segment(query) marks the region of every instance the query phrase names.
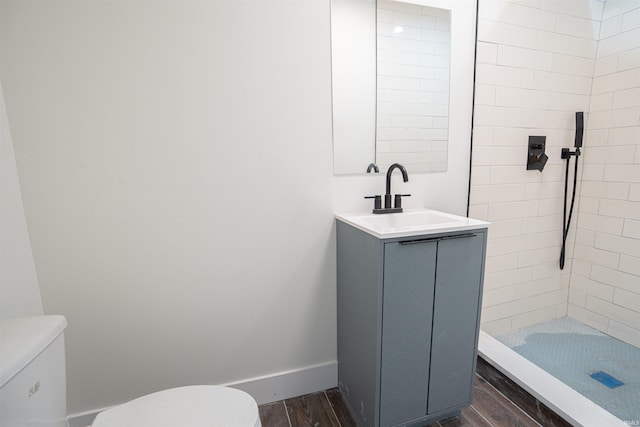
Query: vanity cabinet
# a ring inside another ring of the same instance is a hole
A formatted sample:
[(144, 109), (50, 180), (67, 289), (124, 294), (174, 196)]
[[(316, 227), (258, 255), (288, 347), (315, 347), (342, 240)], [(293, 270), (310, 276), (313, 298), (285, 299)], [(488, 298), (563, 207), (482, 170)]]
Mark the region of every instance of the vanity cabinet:
[(339, 386), (352, 414), (359, 425), (380, 427), (399, 426), (421, 426), (456, 414), (472, 401), (486, 245), (486, 228), (388, 239), (376, 237), (338, 219), (337, 226), (338, 363)]

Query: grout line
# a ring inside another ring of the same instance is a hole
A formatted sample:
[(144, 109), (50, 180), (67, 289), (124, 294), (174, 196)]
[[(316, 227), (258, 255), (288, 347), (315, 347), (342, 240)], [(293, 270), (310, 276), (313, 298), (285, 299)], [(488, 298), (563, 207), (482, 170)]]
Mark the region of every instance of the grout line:
[(482, 414), (473, 406), (473, 404), (469, 406), (471, 409), (473, 411), (478, 415), (484, 420), (486, 421), (489, 426), (494, 427), (494, 425)]
[[(492, 422), (488, 419), (474, 407), (472, 402), (472, 404), (468, 406), (472, 409), (471, 410), (481, 417), (490, 427), (496, 427), (491, 423)], [(488, 382), (483, 378), (476, 372), (475, 371), (475, 376), (478, 378), (474, 378), (474, 388), (475, 386), (475, 382), (479, 380), (483, 382)]]
[(333, 412), (334, 417), (337, 422), (339, 427), (342, 427), (340, 420), (337, 415), (335, 411), (334, 407), (331, 401), (328, 397), (326, 393), (326, 389), (325, 391), (324, 389), (323, 394), (326, 400), (329, 404), (331, 408), (332, 414)]
[(536, 424), (541, 427), (543, 426), (538, 422), (538, 421), (533, 418), (522, 408), (515, 403), (507, 396), (495, 387), (488, 381), (483, 378), (477, 373), (476, 373), (482, 380), (507, 400), (520, 412), (530, 419)]
[(285, 413), (287, 417), (287, 422), (288, 420), (289, 427), (292, 427), (292, 425), (288, 411), (288, 409), (285, 400), (282, 400), (283, 405), (285, 410)]

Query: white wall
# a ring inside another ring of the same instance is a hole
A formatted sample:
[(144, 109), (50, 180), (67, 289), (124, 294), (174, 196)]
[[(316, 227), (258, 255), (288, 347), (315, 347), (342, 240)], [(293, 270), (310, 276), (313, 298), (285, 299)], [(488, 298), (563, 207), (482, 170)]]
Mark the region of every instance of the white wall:
[(67, 315), (68, 410), (74, 413), (115, 404), (155, 390), (185, 384), (224, 383), (332, 362), (336, 359), (335, 242), (333, 237), (329, 1), (305, 2), (218, 2), (2, 1), (0, 5), (2, 63), (0, 69), (34, 255), (46, 312)]
[(577, 229), (575, 256), (571, 278), (568, 315), (624, 341), (640, 346), (640, 3), (617, 0), (607, 0), (604, 7), (602, 24), (595, 66), (586, 144), (583, 157), (584, 165)]
[[(488, 242), (485, 287), (482, 317), (483, 329), (490, 333), (499, 333), (534, 323), (566, 315), (572, 252), (572, 244), (576, 220), (574, 215), (565, 268), (562, 272), (558, 266), (562, 235), (562, 210), (564, 179), (564, 162), (560, 157), (561, 147), (574, 147), (575, 111), (584, 111), (589, 122), (589, 101), (600, 19), (603, 3), (597, 0), (573, 1), (533, 1), (480, 0), (473, 157), (470, 216), (492, 221)], [(526, 170), (528, 135), (546, 135), (546, 153), (550, 157), (543, 172)], [(584, 145), (588, 151), (590, 142), (588, 137)]]
[[(235, 382), (313, 366), (336, 366), (334, 211), (368, 211), (372, 204), (362, 196), (384, 191), (384, 176), (334, 177), (332, 160), (329, 1), (173, 2), (29, 1), (0, 1), (0, 79), (4, 88), (26, 214), (46, 312), (67, 315), (68, 412), (91, 411), (160, 389), (185, 384)], [(461, 101), (451, 110), (450, 155), (447, 173), (411, 174), (409, 184), (394, 176), (394, 189), (413, 194), (403, 203), (408, 207), (427, 207), (465, 214), (467, 197), (475, 14), (472, 0), (454, 4), (452, 49), (461, 53), (451, 61), (451, 97)], [(449, 0), (437, 0), (435, 7), (445, 7)], [(283, 398), (275, 390), (271, 400)]]
[(43, 310), (37, 276), (27, 229), (18, 179), (12, 140), (6, 113), (3, 91), (0, 82), (0, 214), (0, 319), (43, 314)]

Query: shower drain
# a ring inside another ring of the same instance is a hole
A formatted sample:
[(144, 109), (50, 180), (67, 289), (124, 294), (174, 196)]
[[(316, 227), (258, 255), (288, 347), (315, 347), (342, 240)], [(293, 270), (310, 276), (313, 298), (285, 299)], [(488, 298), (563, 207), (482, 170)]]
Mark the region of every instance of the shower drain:
[(625, 384), (625, 383), (610, 375), (602, 371), (598, 371), (590, 374), (591, 378), (592, 378), (606, 386), (611, 389), (619, 387)]

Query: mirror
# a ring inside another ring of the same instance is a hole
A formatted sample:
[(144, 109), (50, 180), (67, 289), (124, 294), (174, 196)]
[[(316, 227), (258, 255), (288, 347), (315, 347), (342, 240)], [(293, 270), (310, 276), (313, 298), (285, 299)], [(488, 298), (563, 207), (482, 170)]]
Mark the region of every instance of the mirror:
[(451, 39), (451, 11), (418, 4), (429, 0), (415, 0), (411, 3), (389, 0), (343, 0), (331, 0), (333, 134), (334, 146), (334, 171), (336, 175), (366, 173), (369, 164), (375, 163), (383, 173), (392, 163), (398, 162), (406, 166), (410, 172), (441, 172), (447, 170), (448, 152), (449, 94)]

